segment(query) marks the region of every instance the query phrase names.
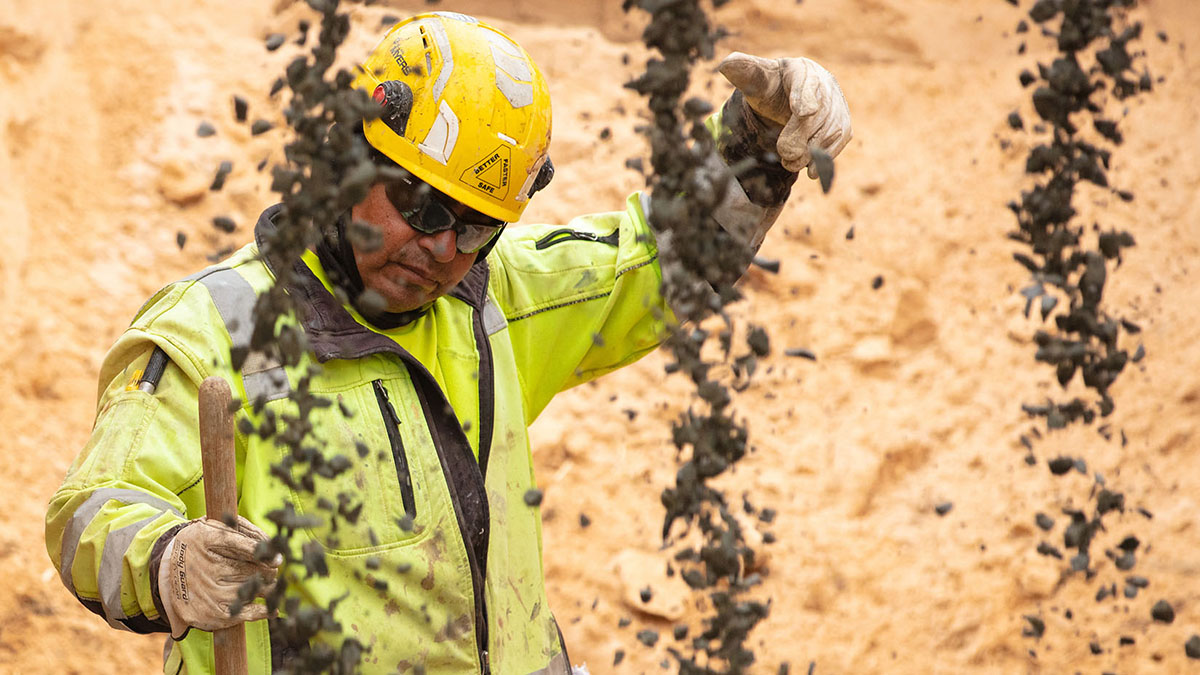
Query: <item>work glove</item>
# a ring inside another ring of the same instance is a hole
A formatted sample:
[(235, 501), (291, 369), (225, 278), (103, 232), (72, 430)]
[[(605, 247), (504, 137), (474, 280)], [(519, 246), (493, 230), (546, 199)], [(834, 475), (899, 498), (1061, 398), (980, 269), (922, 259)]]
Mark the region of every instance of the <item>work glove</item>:
[[(274, 586), (281, 556), (267, 562), (260, 561), (254, 556), (258, 543), (269, 539), (262, 530), (239, 515), (236, 529), (214, 519), (198, 519), (179, 529), (164, 550), (159, 569), (158, 581), (160, 598), (171, 627), (172, 636), (178, 639), (191, 627), (212, 631), (268, 617), (266, 605), (253, 602), (253, 597), (239, 599), (238, 592), (243, 583), (255, 578), (259, 587), (255, 597), (265, 596)], [(230, 610), (235, 604), (241, 608), (231, 616)]]
[(822, 66), (807, 58), (788, 58), (766, 59), (734, 51), (719, 64), (718, 69), (742, 94), (753, 111), (763, 118), (782, 126), (776, 146), (783, 167), (797, 173), (807, 167), (810, 179), (819, 177), (813, 161), (812, 148), (816, 148), (835, 158), (853, 137), (848, 105), (834, 76)]

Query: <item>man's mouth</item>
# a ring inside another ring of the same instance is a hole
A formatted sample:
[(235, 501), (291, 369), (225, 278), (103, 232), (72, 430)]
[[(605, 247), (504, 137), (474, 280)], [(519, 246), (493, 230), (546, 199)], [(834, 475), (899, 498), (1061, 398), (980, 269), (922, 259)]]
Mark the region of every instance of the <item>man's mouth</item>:
[(408, 266), (401, 263), (394, 263), (394, 266), (399, 276), (409, 283), (420, 287), (426, 290), (432, 290), (438, 287), (438, 282), (434, 279), (428, 273)]

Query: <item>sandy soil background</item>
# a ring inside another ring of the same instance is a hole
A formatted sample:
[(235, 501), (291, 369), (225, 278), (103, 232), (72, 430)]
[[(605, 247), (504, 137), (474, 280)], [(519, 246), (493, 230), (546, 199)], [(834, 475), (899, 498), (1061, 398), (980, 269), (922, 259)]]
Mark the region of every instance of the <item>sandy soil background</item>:
[[(1113, 425), (1129, 443), (1106, 442), (1091, 429), (1072, 430), (1037, 445), (1038, 466), (1026, 467), (1017, 437), (1030, 426), (1018, 404), (1053, 392), (1051, 372), (1032, 361), (1034, 323), (1019, 316), (1024, 271), (1011, 261), (1006, 202), (1019, 194), (1026, 138), (1002, 148), (1006, 114), (1028, 99), (1016, 79), (1041, 48), (1017, 55), (1019, 10), (1000, 0), (733, 0), (718, 16), (734, 33), (722, 50), (815, 57), (838, 75), (854, 112), (855, 140), (839, 160), (834, 191), (826, 197), (805, 181), (768, 239), (763, 252), (782, 261), (779, 275), (752, 273), (741, 315), (769, 328), (774, 349), (757, 381), (739, 400), (757, 449), (726, 486), (778, 511), (763, 594), (773, 600), (771, 616), (753, 636), (763, 673), (790, 662), (791, 672), (842, 673), (1180, 673), (1200, 671), (1182, 646), (1200, 627), (1200, 343), (1200, 291), (1194, 277), (1200, 240), (1200, 11), (1193, 0), (1142, 0), (1147, 62), (1160, 81), (1151, 95), (1128, 105), (1110, 179), (1139, 197), (1127, 206), (1098, 193), (1079, 199), (1085, 220), (1132, 230), (1139, 241), (1109, 285), (1108, 306), (1141, 324), (1148, 357), (1118, 381)], [(264, 52), (266, 34), (293, 31), (306, 9), (294, 1), (0, 0), (0, 360), (0, 430), (0, 673), (125, 673), (157, 670), (162, 639), (115, 632), (69, 597), (48, 562), (41, 533), (45, 505), (90, 430), (100, 358), (145, 298), (164, 283), (195, 270), (214, 250), (246, 241), (254, 217), (272, 198), (255, 164), (279, 151), (281, 132), (255, 137), (233, 120), (231, 95), (247, 96), (252, 118), (279, 118), (266, 91), (299, 46)], [(654, 577), (662, 510), (657, 497), (675, 471), (666, 423), (689, 401), (683, 382), (662, 382), (662, 354), (562, 396), (534, 426), (540, 481), (545, 490), (546, 562), (551, 598), (575, 659), (600, 672), (660, 672), (672, 622), (636, 608), (630, 593)], [(643, 148), (634, 130), (641, 102), (620, 87), (641, 66), (636, 27), (613, 1), (576, 3), (541, 0), (445, 0), (438, 6), (491, 18), (528, 48), (545, 70), (554, 95), (556, 181), (529, 209), (525, 222), (560, 222), (577, 213), (612, 208), (642, 180), (622, 165)], [(1093, 550), (1097, 579), (1063, 576), (1062, 563), (1034, 552), (1039, 540), (1061, 545), (1062, 507), (1086, 505), (1091, 478), (1050, 476), (1043, 459), (1060, 454), (1081, 456), (1127, 497), (1128, 513), (1112, 517)], [(1136, 569), (1151, 585), (1134, 599), (1094, 601), (1097, 588), (1124, 577), (1101, 552), (1132, 532), (1143, 540)], [(425, 8), (424, 2), (398, 1), (356, 10), (355, 50), (373, 45), (383, 16)], [(697, 616), (694, 603), (658, 581), (653, 611)], [(215, 166), (226, 158), (235, 166), (225, 191), (207, 192)], [(1163, 598), (1177, 610), (1173, 625), (1153, 624), (1149, 607)], [(1043, 617), (1048, 629), (1040, 641), (1020, 635), (1026, 613)], [(698, 86), (718, 102), (729, 89), (707, 70)], [(208, 222), (219, 213), (235, 217), (238, 232), (218, 235)], [(664, 632), (655, 650), (641, 646), (633, 635), (646, 626)], [(1032, 524), (1038, 510), (1057, 517), (1055, 532), (1045, 535)], [(203, 119), (215, 125), (217, 136), (202, 140), (193, 133)], [(798, 346), (813, 350), (816, 362), (784, 356)]]

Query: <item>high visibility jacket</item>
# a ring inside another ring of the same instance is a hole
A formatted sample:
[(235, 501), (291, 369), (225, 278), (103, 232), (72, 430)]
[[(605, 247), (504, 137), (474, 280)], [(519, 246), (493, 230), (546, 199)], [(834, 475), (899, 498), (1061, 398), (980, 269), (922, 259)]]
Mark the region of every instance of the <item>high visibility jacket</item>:
[[(157, 559), (171, 529), (205, 513), (196, 415), (198, 384), (210, 375), (223, 376), (242, 403), (235, 415), (239, 513), (270, 533), (276, 531), (267, 514), (285, 505), (322, 521), (299, 528), (291, 544), (320, 543), (329, 569), (329, 576), (300, 576), (293, 589), (323, 607), (339, 597), (334, 618), (369, 650), (361, 663), (366, 672), (508, 673), (569, 673), (570, 666), (544, 590), (539, 509), (524, 498), (535, 487), (527, 428), (556, 393), (634, 361), (658, 346), (668, 312), (659, 293), (661, 274), (641, 195), (633, 195), (622, 211), (575, 218), (566, 227), (526, 226), (507, 231), (491, 254), (417, 320), (395, 330), (378, 330), (336, 299), (315, 255), (294, 262), (299, 279), (289, 292), (301, 307), (298, 317), (310, 348), (299, 365), (289, 369), (254, 354), (235, 372), (229, 354), (249, 343), (256, 297), (275, 281), (274, 263), (257, 255), (277, 206), (262, 214), (253, 243), (223, 262), (163, 289), (147, 302), (104, 360), (95, 430), (48, 506), (46, 547), (67, 588), (113, 626), (145, 633), (168, 630), (155, 590)], [(343, 455), (352, 467), (333, 478), (316, 477), (309, 490), (290, 487), (273, 474), (272, 466), (289, 462), (287, 445), (242, 430), (278, 424), (297, 413), (288, 395), (313, 365), (310, 391), (337, 404), (309, 411), (311, 444), (326, 461)], [(179, 643), (168, 639), (164, 672), (212, 673), (212, 634), (194, 629)], [(735, 185), (736, 198), (716, 216), (728, 230), (775, 220), (779, 205), (754, 206)], [(251, 673), (268, 673), (282, 656), (264, 621), (246, 624)], [(135, 386), (155, 345), (166, 351), (171, 363), (153, 396)], [(360, 511), (355, 524), (330, 525), (329, 510)]]

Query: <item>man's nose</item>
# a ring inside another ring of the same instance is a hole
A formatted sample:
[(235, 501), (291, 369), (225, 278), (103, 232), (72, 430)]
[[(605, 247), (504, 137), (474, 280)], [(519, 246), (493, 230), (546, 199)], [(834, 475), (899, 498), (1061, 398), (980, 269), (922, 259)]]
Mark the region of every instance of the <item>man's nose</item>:
[(451, 229), (432, 234), (424, 234), (419, 238), (420, 245), (426, 249), (437, 262), (444, 263), (451, 262), (457, 254), (456, 243), (456, 233)]

